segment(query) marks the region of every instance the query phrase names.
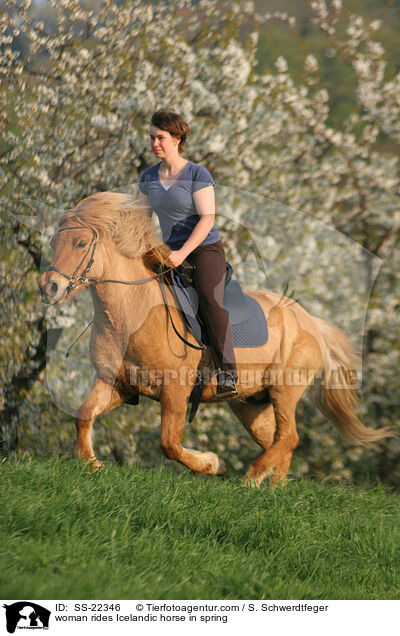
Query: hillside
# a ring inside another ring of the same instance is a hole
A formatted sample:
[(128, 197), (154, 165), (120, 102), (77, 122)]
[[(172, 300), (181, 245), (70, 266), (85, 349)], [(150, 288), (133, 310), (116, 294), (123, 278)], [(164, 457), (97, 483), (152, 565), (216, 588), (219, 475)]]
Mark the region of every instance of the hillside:
[(400, 557), (400, 498), (381, 486), (365, 490), (308, 480), (291, 481), (286, 487), (273, 490), (267, 485), (258, 490), (246, 487), (237, 479), (204, 478), (187, 473), (177, 473), (166, 465), (151, 470), (108, 467), (101, 473), (91, 473), (75, 460), (50, 459), (30, 462), (8, 460), (2, 464), (3, 487), (1, 491), (1, 598), (62, 599), (90, 598), (95, 599), (388, 599), (397, 598)]

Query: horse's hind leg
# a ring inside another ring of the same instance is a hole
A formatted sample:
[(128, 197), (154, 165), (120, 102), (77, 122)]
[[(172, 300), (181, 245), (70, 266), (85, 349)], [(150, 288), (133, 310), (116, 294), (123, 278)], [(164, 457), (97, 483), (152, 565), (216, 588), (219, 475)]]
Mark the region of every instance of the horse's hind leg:
[[(275, 415), (272, 403), (268, 404), (259, 404), (247, 403), (236, 400), (229, 402), (229, 406), (257, 443), (266, 451), (272, 446), (276, 427)], [(256, 481), (252, 472), (253, 463), (246, 476), (245, 480), (256, 485), (260, 484)], [(263, 452), (262, 458), (265, 454)]]
[(284, 385), (274, 386), (269, 388), (273, 408), (275, 413), (276, 423), (276, 433), (274, 442), (270, 448), (250, 466), (248, 477), (256, 486), (260, 485), (264, 478), (272, 473), (273, 474), (272, 481), (274, 485), (285, 482), (293, 451), (297, 447), (299, 439), (296, 428), (295, 413), (296, 405), (307, 386), (290, 386)]
[(203, 473), (215, 475), (225, 473), (225, 464), (214, 452), (202, 452), (192, 449), (187, 449), (182, 446), (181, 441), (184, 429), (188, 397), (187, 388), (180, 386), (174, 387), (170, 385), (164, 388), (163, 393), (160, 400), (161, 404), (161, 448), (165, 456), (172, 460), (178, 461), (183, 464), (196, 473)]
[(293, 453), (293, 451), (289, 451), (286, 455), (283, 456), (279, 463), (274, 467), (271, 479), (272, 484), (275, 486), (280, 485), (278, 484), (284, 485), (286, 481), (287, 473), (289, 469)]
[(107, 412), (120, 405), (123, 401), (118, 391), (108, 384), (99, 378), (95, 378), (91, 391), (84, 403), (79, 408), (76, 415), (75, 422), (77, 433), (77, 453), (79, 458), (87, 460), (95, 468), (101, 467), (102, 463), (96, 460), (92, 444), (92, 430), (95, 417), (100, 414)]

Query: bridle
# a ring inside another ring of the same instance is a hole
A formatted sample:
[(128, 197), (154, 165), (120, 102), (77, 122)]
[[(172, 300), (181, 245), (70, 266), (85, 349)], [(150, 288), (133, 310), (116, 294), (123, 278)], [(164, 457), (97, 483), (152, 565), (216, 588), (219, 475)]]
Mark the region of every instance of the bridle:
[[(90, 243), (82, 259), (71, 276), (62, 271), (58, 268), (50, 265), (46, 271), (54, 271), (60, 274), (69, 280), (66, 290), (66, 295), (69, 296), (72, 290), (80, 286), (89, 282), (87, 276), (94, 262), (94, 255), (99, 233), (93, 228), (87, 228), (92, 230), (93, 235)], [(76, 276), (79, 270), (89, 253), (91, 247), (92, 248), (92, 252), (90, 256), (88, 264), (83, 272), (80, 276)], [(85, 226), (71, 226), (58, 229), (57, 234), (67, 230), (81, 229)]]
[[(159, 283), (161, 292), (166, 309), (167, 315), (167, 319), (169, 319), (176, 334), (184, 343), (194, 349), (202, 350), (206, 348), (202, 342), (199, 346), (194, 345), (185, 339), (178, 331), (173, 321), (169, 308), (162, 280), (167, 273), (171, 271), (174, 267), (170, 267), (155, 275), (147, 278), (133, 281), (124, 281), (112, 279), (98, 279), (87, 276), (94, 262), (95, 251), (99, 235), (96, 229), (85, 225), (75, 226), (62, 227), (57, 230), (57, 233), (69, 230), (86, 228), (92, 231), (93, 235), (88, 247), (83, 257), (71, 276), (51, 265), (45, 271), (54, 271), (67, 278), (69, 282), (65, 292), (68, 297), (71, 294), (72, 290), (89, 283), (97, 284), (102, 283), (114, 283), (132, 285), (138, 285), (157, 280)], [(91, 251), (88, 263), (81, 275), (77, 276), (80, 268), (83, 264)]]
[[(88, 226), (70, 226), (57, 229), (57, 233), (69, 230), (86, 228), (92, 231), (93, 235), (88, 247), (83, 257), (71, 276), (67, 274), (56, 267), (50, 265), (46, 271), (54, 271), (60, 274), (69, 280), (65, 295), (69, 296), (72, 290), (89, 283), (99, 284), (97, 283), (115, 283), (133, 285), (145, 283), (162, 278), (167, 273), (173, 269), (172, 267), (166, 269), (158, 274), (147, 278), (134, 281), (126, 281), (110, 279), (100, 279), (88, 277), (89, 273), (94, 261), (95, 250), (99, 236), (97, 230)], [(91, 249), (91, 252), (88, 263), (81, 275), (77, 276), (80, 269), (89, 254)]]

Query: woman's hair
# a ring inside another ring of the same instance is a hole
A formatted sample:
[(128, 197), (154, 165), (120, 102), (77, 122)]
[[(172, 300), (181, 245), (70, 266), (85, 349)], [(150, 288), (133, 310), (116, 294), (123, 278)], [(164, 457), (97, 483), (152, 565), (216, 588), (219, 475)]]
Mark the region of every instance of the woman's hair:
[(187, 138), (192, 132), (192, 130), (184, 119), (177, 113), (163, 109), (159, 109), (151, 116), (151, 125), (168, 132), (173, 136), (179, 136), (181, 139), (177, 150), (181, 153)]

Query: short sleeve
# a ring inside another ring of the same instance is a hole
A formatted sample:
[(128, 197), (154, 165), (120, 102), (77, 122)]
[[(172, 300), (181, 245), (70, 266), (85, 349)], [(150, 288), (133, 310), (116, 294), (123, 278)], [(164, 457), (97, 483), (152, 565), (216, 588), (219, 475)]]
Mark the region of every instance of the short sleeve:
[(143, 173), (140, 178), (138, 186), (141, 193), (147, 195), (148, 195), (148, 193), (147, 182), (146, 182), (144, 173)]
[(193, 178), (193, 192), (197, 191), (203, 188), (211, 185), (215, 186), (214, 181), (209, 171), (203, 166), (198, 166)]

